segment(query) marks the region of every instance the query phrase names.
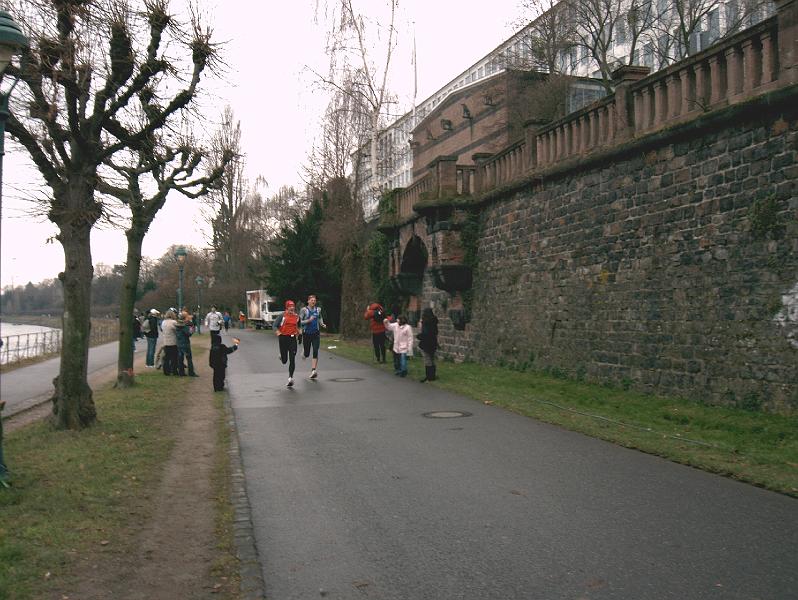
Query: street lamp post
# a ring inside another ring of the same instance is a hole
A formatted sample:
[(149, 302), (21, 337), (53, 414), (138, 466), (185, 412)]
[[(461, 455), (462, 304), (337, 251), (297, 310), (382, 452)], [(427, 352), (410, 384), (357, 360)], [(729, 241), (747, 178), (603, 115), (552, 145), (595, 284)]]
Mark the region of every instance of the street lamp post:
[[(2, 83), (4, 73), (13, 56), (29, 46), (29, 42), (19, 26), (7, 11), (0, 10), (0, 83)], [(7, 93), (0, 90), (0, 222), (2, 218), (2, 178), (5, 129), (6, 122), (9, 116), (9, 98), (19, 80), (15, 79)], [(8, 470), (5, 464), (3, 454), (3, 435), (2, 422), (0, 418), (0, 487), (8, 487)], [(0, 401), (0, 413), (5, 402)]]
[(178, 246), (174, 253), (174, 257), (178, 264), (179, 272), (178, 300), (178, 304), (177, 308), (178, 312), (183, 308), (183, 280), (184, 266), (187, 254), (186, 249), (182, 246)]
[(202, 313), (201, 306), (201, 298), (202, 286), (204, 282), (204, 278), (202, 276), (198, 275), (195, 280), (197, 287), (197, 298), (198, 296), (197, 304), (196, 327), (198, 334), (201, 334)]

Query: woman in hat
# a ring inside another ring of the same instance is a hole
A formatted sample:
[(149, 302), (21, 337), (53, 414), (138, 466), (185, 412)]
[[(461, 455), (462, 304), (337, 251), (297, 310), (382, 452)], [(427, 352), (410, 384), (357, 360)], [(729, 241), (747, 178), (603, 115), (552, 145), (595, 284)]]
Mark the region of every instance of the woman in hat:
[(289, 363), (289, 375), (287, 387), (292, 387), (294, 383), (293, 376), (295, 369), (295, 358), (297, 351), (297, 337), (299, 334), (299, 316), (296, 312), (295, 308), (295, 304), (292, 300), (288, 300), (285, 304), (285, 311), (283, 315), (278, 316), (274, 323), (273, 328), (278, 337), (280, 354), (280, 359), (283, 364)]

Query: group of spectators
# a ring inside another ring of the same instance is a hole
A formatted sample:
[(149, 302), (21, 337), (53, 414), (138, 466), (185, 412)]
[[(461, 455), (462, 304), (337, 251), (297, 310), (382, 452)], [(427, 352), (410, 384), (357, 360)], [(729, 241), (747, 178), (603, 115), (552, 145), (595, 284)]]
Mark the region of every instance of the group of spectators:
[[(147, 341), (147, 349), (145, 367), (151, 369), (160, 368), (166, 376), (184, 376), (195, 377), (199, 376), (195, 369), (191, 347), (191, 336), (196, 333), (200, 333), (203, 321), (198, 314), (190, 311), (185, 307), (180, 310), (171, 308), (163, 313), (153, 307), (144, 317), (134, 313), (134, 345), (137, 338), (144, 337)], [(229, 328), (231, 320), (229, 312), (222, 314), (213, 305), (204, 320), (204, 324), (211, 334), (211, 346), (209, 365), (214, 371), (214, 388), (217, 392), (223, 389), (227, 355), (237, 349), (239, 340), (235, 339), (232, 348), (225, 347), (221, 339), (221, 330)], [(162, 342), (158, 348), (158, 339)]]
[(435, 356), (438, 346), (438, 320), (430, 307), (423, 309), (419, 326), (419, 332), (414, 336), (413, 328), (408, 322), (406, 316), (399, 314), (396, 308), (389, 315), (379, 303), (373, 302), (367, 306), (363, 318), (369, 321), (372, 337), (375, 359), (379, 363), (386, 363), (386, 342), (392, 352), (394, 371), (397, 376), (403, 377), (407, 376), (407, 358), (413, 355), (414, 342), (416, 339), (424, 360), (425, 376), (420, 382), (432, 381), (437, 378)]

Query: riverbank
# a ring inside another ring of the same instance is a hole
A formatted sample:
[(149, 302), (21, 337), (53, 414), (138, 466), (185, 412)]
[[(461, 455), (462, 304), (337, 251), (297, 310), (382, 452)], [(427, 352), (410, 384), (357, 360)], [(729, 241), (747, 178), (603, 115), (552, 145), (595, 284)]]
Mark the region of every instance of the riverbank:
[[(0, 351), (0, 373), (4, 373), (24, 366), (28, 366), (59, 355), (61, 343), (61, 316), (43, 315), (3, 315), (0, 319), (0, 338), (3, 342)], [(118, 340), (118, 323), (117, 319), (101, 318), (91, 318), (90, 347)]]

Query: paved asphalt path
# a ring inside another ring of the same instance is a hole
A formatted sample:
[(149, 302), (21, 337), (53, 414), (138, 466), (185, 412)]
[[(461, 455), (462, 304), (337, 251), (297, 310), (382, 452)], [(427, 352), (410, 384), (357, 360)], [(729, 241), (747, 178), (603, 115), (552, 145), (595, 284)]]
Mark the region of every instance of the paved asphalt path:
[[(309, 361), (299, 361), (297, 387), (286, 389), (286, 369), (279, 363), (276, 340), (270, 332), (241, 332), (242, 347), (230, 357), (228, 384), (237, 423), (256, 540), (269, 600), (370, 598), (411, 600), (488, 599), (739, 599), (784, 600), (798, 598), (798, 502), (793, 499), (554, 427), (330, 355), (324, 339), (318, 381), (308, 381)], [(460, 418), (424, 418), (428, 411), (468, 411), (472, 416)]]
[[(53, 388), (52, 380), (58, 375), (60, 367), (60, 356), (38, 363), (13, 370), (7, 373), (0, 374), (0, 394), (6, 402), (6, 407), (3, 412), (3, 417), (9, 417), (33, 406), (52, 396)], [(89, 375), (104, 368), (117, 365), (118, 355), (118, 341), (90, 348), (88, 370)], [(140, 341), (136, 345), (136, 354), (146, 352), (146, 341)]]

